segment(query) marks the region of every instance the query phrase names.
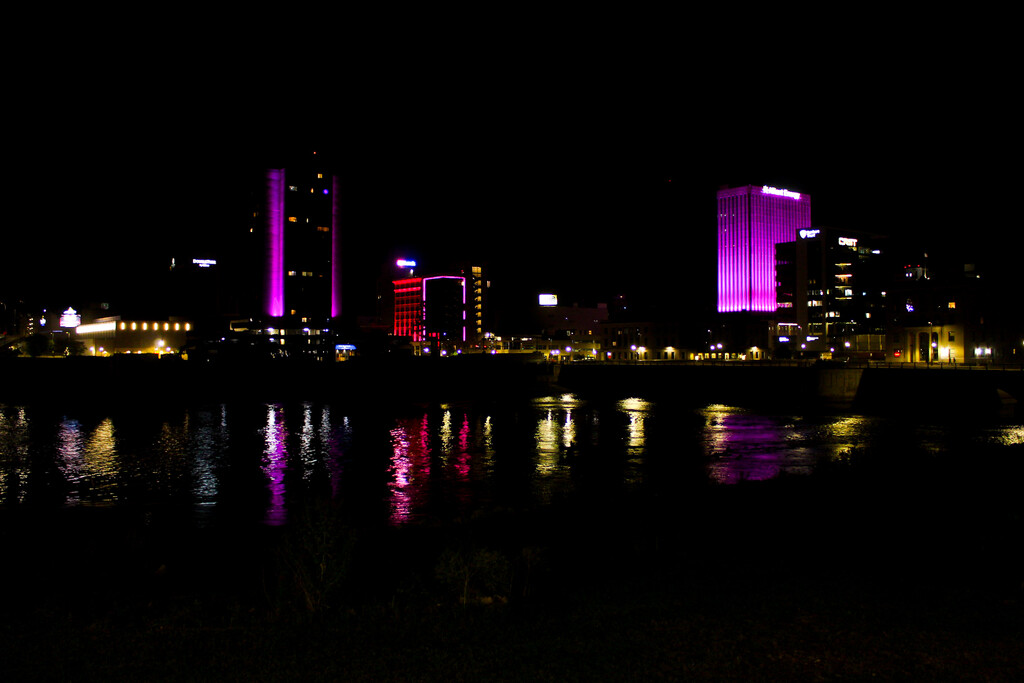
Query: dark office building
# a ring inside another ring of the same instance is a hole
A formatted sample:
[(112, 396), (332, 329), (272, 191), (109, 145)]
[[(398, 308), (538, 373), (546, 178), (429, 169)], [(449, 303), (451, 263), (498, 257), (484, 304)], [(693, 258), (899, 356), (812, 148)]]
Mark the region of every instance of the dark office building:
[(796, 240), (776, 245), (776, 319), (775, 352), (777, 356), (830, 354), (862, 357), (883, 356), (885, 348), (887, 289), (889, 281), (881, 237), (861, 232), (824, 228), (800, 229)]

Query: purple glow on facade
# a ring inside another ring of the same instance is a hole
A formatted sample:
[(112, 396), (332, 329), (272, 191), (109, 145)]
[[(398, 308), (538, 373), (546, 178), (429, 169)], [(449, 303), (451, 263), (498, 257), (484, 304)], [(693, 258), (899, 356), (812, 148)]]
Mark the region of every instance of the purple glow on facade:
[(794, 241), (800, 230), (811, 226), (811, 204), (809, 195), (770, 187), (746, 186), (718, 191), (718, 292), (717, 311), (722, 312), (752, 311), (757, 312), (775, 312), (776, 303), (775, 244)]
[(465, 342), (467, 337), (466, 324), (465, 326), (466, 315), (465, 311), (466, 299), (466, 278), (459, 276), (432, 276), (423, 278), (422, 295), (424, 307), (426, 306), (427, 298), (427, 281), (432, 280), (446, 279), (459, 280), (461, 285), (462, 305), (462, 318), (463, 322), (461, 331), (462, 341)]
[(266, 192), (267, 200), (265, 222), (266, 241), (265, 246), (265, 270), (264, 313), (271, 317), (280, 317), (284, 315), (285, 306), (284, 295), (284, 217), (285, 173), (284, 169), (269, 169), (266, 176)]
[(331, 215), (331, 317), (336, 318), (340, 316), (342, 311), (341, 266), (341, 239), (339, 227), (339, 203), (338, 180), (337, 176), (332, 176), (331, 198), (332, 202)]

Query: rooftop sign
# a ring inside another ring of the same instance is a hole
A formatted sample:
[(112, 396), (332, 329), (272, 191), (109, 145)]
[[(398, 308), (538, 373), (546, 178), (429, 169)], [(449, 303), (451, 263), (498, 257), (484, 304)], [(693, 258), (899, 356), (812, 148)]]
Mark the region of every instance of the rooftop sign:
[(799, 200), (801, 196), (801, 193), (790, 191), (786, 189), (782, 189), (769, 186), (762, 186), (762, 192), (764, 193)]
[(60, 318), (59, 326), (63, 328), (77, 328), (81, 323), (81, 317), (74, 309), (69, 307), (68, 309), (64, 311)]

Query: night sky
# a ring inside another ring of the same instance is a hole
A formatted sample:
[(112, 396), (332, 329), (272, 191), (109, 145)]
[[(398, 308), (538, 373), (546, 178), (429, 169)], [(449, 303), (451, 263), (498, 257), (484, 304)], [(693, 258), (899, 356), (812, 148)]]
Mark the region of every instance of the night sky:
[(253, 51), (203, 53), (219, 61), (202, 63), (153, 50), (145, 79), (129, 73), (111, 48), (66, 63), (41, 92), (30, 76), (15, 83), (19, 104), (11, 141), (0, 293), (74, 300), (142, 293), (173, 253), (210, 251), (229, 231), (243, 229), (247, 179), (252, 171), (313, 148), (330, 157), (342, 179), (348, 304), (359, 306), (371, 293), (362, 287), (381, 261), (402, 252), (429, 267), (463, 256), (489, 263), (495, 282), (525, 294), (548, 289), (590, 304), (626, 290), (636, 297), (682, 284), (702, 306), (714, 295), (715, 191), (722, 185), (770, 184), (811, 194), (814, 223), (922, 239), (923, 247), (1008, 259), (1021, 245), (1019, 219), (1009, 217), (1017, 183), (1005, 170), (1021, 146), (998, 39), (977, 48), (929, 34), (908, 42), (897, 28), (874, 29), (870, 40), (815, 40), (783, 49), (776, 43), (753, 44), (741, 53), (696, 48), (692, 31), (652, 52), (629, 49), (622, 42), (545, 37), (536, 43), (480, 38), (464, 43), (381, 44), (355, 61), (340, 47), (325, 70), (298, 69), (290, 52), (277, 65)]

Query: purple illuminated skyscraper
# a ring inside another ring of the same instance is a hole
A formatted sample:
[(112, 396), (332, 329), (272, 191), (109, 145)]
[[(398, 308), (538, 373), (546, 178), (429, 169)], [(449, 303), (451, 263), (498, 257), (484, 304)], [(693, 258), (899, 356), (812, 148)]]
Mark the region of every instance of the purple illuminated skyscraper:
[(263, 237), (263, 267), (262, 314), (271, 318), (291, 317), (298, 322), (319, 325), (325, 321), (341, 315), (341, 283), (338, 184), (338, 178), (315, 167), (307, 168), (269, 169), (265, 175), (265, 188), (261, 210)]
[(768, 186), (743, 186), (719, 191), (717, 196), (718, 212), (718, 296), (717, 311), (722, 312), (774, 312), (776, 307), (775, 244), (796, 240), (798, 230), (811, 227), (811, 204), (809, 195)]

